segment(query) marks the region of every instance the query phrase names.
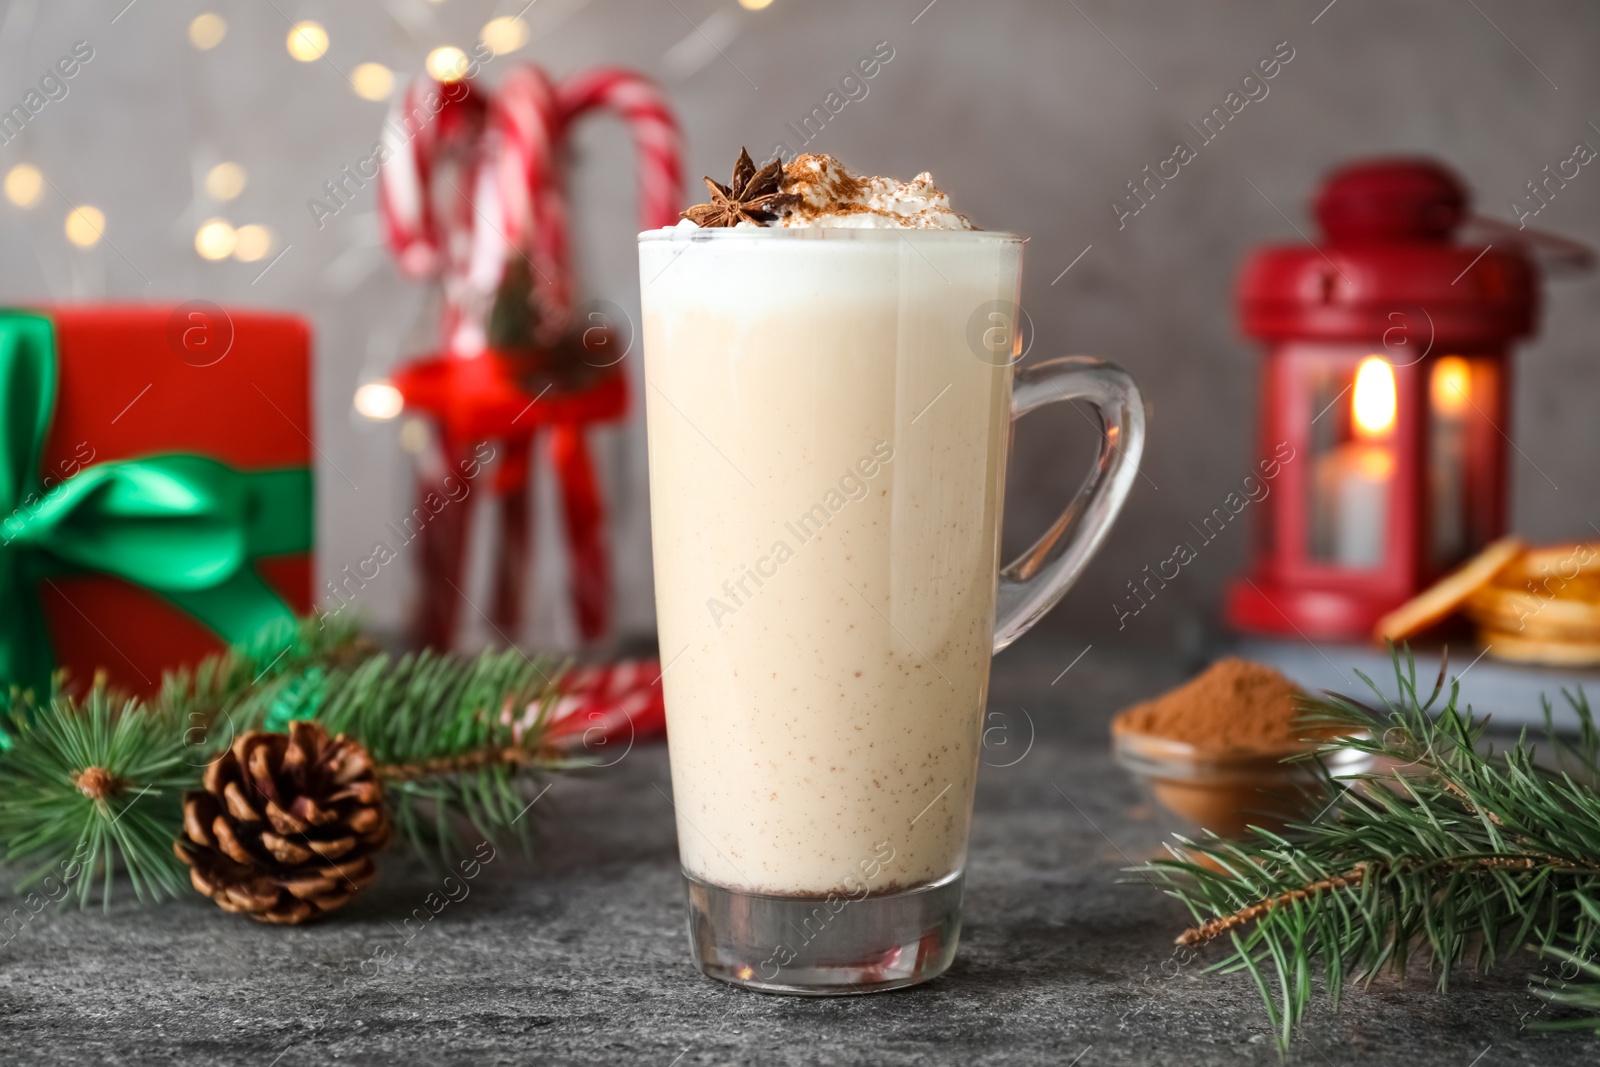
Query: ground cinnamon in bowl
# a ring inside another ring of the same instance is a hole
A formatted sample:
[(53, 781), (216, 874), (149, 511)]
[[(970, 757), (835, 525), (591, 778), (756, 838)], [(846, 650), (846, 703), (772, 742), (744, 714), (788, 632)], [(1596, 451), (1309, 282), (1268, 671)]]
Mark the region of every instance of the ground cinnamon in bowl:
[[(1217, 662), (1189, 682), (1153, 700), (1127, 709), (1112, 721), (1114, 748), (1118, 760), (1149, 786), (1156, 800), (1181, 818), (1224, 836), (1240, 836), (1251, 824), (1274, 830), (1307, 814), (1311, 803), (1324, 803), (1322, 783), (1311, 764), (1284, 760), (1316, 748), (1332, 735), (1301, 723), (1303, 691), (1271, 667), (1231, 657)], [(1333, 756), (1339, 774), (1363, 769), (1366, 754), (1344, 749)]]
[(1213, 754), (1278, 752), (1298, 746), (1304, 732), (1295, 724), (1300, 714), (1296, 702), (1304, 693), (1276, 669), (1233, 657), (1219, 661), (1187, 683), (1151, 701), (1127, 709), (1115, 718), (1112, 729), (1115, 735), (1140, 734), (1192, 745), (1199, 751)]

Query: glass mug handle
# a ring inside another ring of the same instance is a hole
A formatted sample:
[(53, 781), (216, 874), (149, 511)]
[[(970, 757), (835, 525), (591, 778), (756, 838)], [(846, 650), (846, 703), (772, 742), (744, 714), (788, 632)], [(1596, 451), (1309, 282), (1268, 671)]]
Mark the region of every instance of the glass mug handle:
[(1144, 443), (1144, 409), (1141, 395), (1132, 378), (1117, 365), (1095, 357), (1074, 356), (1045, 361), (1016, 371), (1011, 404), (1011, 421), (1048, 404), (1085, 399), (1098, 415), (1102, 431), (1100, 453), (1078, 492), (1060, 516), (1029, 550), (999, 571), (994, 652), (998, 652), (1013, 643), (1061, 600), (1102, 544), (1133, 486)]

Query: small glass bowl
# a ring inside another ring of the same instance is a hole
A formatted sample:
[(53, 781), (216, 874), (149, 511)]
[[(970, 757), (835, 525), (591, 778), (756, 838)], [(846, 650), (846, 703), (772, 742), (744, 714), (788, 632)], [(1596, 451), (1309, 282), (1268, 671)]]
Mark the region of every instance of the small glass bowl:
[[(1228, 838), (1242, 837), (1249, 825), (1277, 831), (1289, 823), (1313, 818), (1329, 802), (1324, 779), (1313, 761), (1283, 761), (1308, 749), (1303, 745), (1265, 752), (1209, 753), (1187, 743), (1136, 733), (1114, 734), (1114, 758), (1138, 780), (1155, 802), (1180, 819), (1190, 831), (1200, 827)], [(1352, 748), (1342, 748), (1321, 754), (1322, 764), (1333, 777), (1363, 773), (1372, 768), (1372, 755)]]

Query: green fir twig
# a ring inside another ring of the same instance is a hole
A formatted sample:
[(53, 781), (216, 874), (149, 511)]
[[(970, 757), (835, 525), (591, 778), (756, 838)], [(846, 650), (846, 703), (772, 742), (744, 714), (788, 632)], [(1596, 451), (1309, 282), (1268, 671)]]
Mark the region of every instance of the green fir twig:
[(1332, 694), (1307, 703), (1304, 723), (1320, 736), (1342, 735), (1323, 751), (1347, 746), (1374, 756), (1374, 771), (1345, 778), (1325, 816), (1276, 834), (1255, 827), (1244, 841), (1177, 838), (1171, 856), (1141, 869), (1189, 908), (1197, 924), (1178, 938), (1180, 944), (1220, 946), (1226, 952), (1211, 969), (1252, 973), (1283, 1049), (1313, 1003), (1318, 970), (1323, 994), (1335, 1008), (1348, 982), (1367, 983), (1385, 972), (1402, 975), (1413, 961), (1435, 974), (1441, 992), (1459, 968), (1488, 969), (1523, 946), (1571, 964), (1572, 978), (1533, 990), (1551, 1003), (1587, 1011), (1587, 1018), (1535, 1022), (1535, 1026), (1600, 1030), (1600, 970), (1593, 959), (1600, 936), (1600, 735), (1582, 693), (1567, 696), (1581, 728), (1576, 743), (1558, 742), (1559, 768), (1540, 766), (1525, 733), (1505, 752), (1495, 753), (1483, 738), (1487, 724), (1458, 703), (1459, 687), (1441, 672), (1430, 692), (1418, 687), (1414, 660), (1395, 654), (1397, 697), (1390, 701), (1363, 675), (1376, 698), (1374, 707)]
[(198, 770), (186, 764), (182, 734), (155, 727), (136, 702), (119, 700), (98, 684), (81, 700), (58, 694), (45, 706), (33, 708), (31, 699), (15, 702), (7, 725), (14, 743), (0, 758), (0, 839), (5, 842), (5, 861), (29, 868), (16, 886), (22, 890), (56, 873), (82, 905), (88, 904), (97, 872), (102, 880), (102, 899), (109, 905), (112, 870), (119, 861), (140, 898), (175, 894), (187, 882), (172, 852), (172, 842), (181, 823), (181, 795), (198, 782)]
[[(290, 719), (316, 718), (332, 733), (360, 739), (376, 762), (396, 829), (415, 851), (444, 863), (464, 846), (453, 825), (464, 818), (480, 837), (494, 844), (511, 835), (527, 848), (531, 821), (522, 818), (528, 807), (521, 785), (541, 772), (574, 764), (543, 748), (541, 740), (559, 669), (556, 661), (531, 659), (510, 648), (467, 660), (426, 650), (399, 659), (378, 655), (348, 670), (334, 672), (296, 694), (297, 707), (283, 699), (266, 721), (269, 728), (284, 729)], [(534, 720), (526, 727), (518, 725), (532, 707)]]
[(494, 844), (513, 837), (525, 847), (531, 842), (528, 794), (543, 774), (583, 764), (545, 746), (547, 718), (564, 664), (509, 650), (464, 657), (428, 651), (394, 659), (358, 637), (355, 628), (310, 619), (264, 631), (257, 639), (165, 677), (158, 693), (146, 702), (120, 695), (97, 679), (84, 693), (59, 675), (48, 700), (13, 690), (0, 714), (12, 744), (0, 754), (0, 859), (24, 869), (18, 890), (52, 876), (69, 883), (81, 906), (87, 904), (97, 884), (108, 907), (116, 869), (124, 870), (139, 900), (155, 900), (184, 891), (189, 876), (172, 851), (182, 828), (182, 795), (200, 788), (205, 767), (249, 729), (286, 730), (291, 720), (312, 719), (365, 745), (376, 764), (400, 841), (427, 858), (446, 863), (466, 847), (456, 826), (465, 823)]

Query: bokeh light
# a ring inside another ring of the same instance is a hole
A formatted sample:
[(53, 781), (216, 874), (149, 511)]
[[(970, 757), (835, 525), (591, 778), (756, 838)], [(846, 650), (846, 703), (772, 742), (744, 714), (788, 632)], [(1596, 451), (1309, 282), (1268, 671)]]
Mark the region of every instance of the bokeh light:
[(214, 218), (203, 223), (195, 234), (195, 250), (204, 258), (210, 260), (222, 260), (233, 254), (237, 240), (237, 235), (233, 226), (226, 219)]
[(386, 381), (364, 383), (357, 390), (354, 397), (354, 404), (357, 412), (367, 418), (377, 420), (389, 420), (399, 415), (404, 407), (402, 395), (398, 389)]
[(222, 162), (211, 168), (205, 179), (205, 187), (209, 195), (219, 201), (231, 200), (239, 196), (244, 190), (247, 178), (245, 170), (240, 164), (233, 162)]
[(195, 17), (191, 22), (188, 29), (189, 40), (194, 47), (202, 51), (211, 49), (220, 44), (227, 32), (227, 22), (220, 16), (214, 13), (206, 12)]
[(393, 72), (385, 65), (375, 62), (361, 63), (353, 69), (351, 78), (354, 91), (362, 98), (371, 101), (381, 101), (388, 98), (393, 90), (395, 78)]
[(232, 255), (238, 260), (244, 262), (255, 262), (265, 257), (272, 250), (273, 238), (270, 228), (260, 224), (248, 224), (237, 228), (234, 232), (235, 243)]
[(287, 38), (286, 45), (290, 55), (301, 62), (311, 62), (320, 58), (327, 52), (329, 44), (328, 34), (322, 25), (313, 21), (302, 21), (291, 28)]
[(432, 50), (427, 57), (425, 65), (428, 74), (439, 82), (455, 82), (465, 77), (468, 61), (466, 55), (461, 49), (454, 46), (442, 46)]
[(83, 205), (76, 208), (68, 215), (65, 225), (66, 236), (74, 244), (83, 248), (91, 247), (99, 241), (103, 233), (105, 225), (105, 217), (103, 212), (94, 206)]
[(5, 195), (10, 202), (18, 207), (29, 208), (37, 203), (42, 193), (43, 179), (41, 172), (30, 164), (23, 163), (12, 167), (5, 176), (4, 185)]
[(522, 18), (514, 16), (504, 16), (491, 19), (481, 30), (481, 40), (496, 56), (514, 52), (523, 47), (529, 40), (529, 27)]
[(429, 422), (425, 419), (413, 417), (403, 421), (400, 428), (399, 441), (403, 450), (412, 455), (419, 455), (427, 451), (431, 446), (433, 437)]

